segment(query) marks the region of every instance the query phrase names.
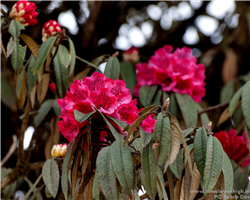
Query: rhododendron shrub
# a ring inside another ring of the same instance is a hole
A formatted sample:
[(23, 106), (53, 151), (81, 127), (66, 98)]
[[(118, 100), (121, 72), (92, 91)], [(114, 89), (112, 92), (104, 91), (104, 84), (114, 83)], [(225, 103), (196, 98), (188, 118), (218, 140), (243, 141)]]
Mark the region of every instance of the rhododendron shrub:
[(180, 49), (178, 48), (172, 53), (173, 48), (169, 45), (165, 45), (165, 46), (155, 51), (155, 54), (149, 59), (148, 63), (144, 63), (136, 64), (137, 76), (136, 74), (137, 83), (134, 90), (134, 94), (137, 98), (139, 95), (139, 89), (144, 85), (152, 86), (153, 85), (157, 85), (161, 86), (161, 90), (165, 92), (171, 92), (183, 94), (189, 94), (198, 104), (205, 95), (205, 67), (201, 64), (197, 64), (197, 59), (192, 55), (192, 51), (190, 48), (184, 47)]

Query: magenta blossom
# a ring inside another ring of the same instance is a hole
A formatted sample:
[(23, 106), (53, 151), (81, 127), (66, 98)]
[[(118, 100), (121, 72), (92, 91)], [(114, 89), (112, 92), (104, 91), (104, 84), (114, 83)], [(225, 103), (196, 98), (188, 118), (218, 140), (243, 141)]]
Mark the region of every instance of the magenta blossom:
[(160, 85), (162, 90), (166, 92), (172, 91), (172, 92), (184, 94), (189, 94), (195, 101), (199, 103), (205, 94), (205, 69), (202, 63), (197, 65), (197, 59), (192, 55), (192, 51), (190, 48), (184, 47), (181, 49), (177, 48), (172, 54), (173, 47), (169, 45), (165, 45), (164, 47), (159, 49), (155, 51), (155, 55), (151, 56), (151, 57), (148, 63), (144, 63), (138, 64), (136, 66), (137, 73), (136, 77), (138, 82), (135, 87), (134, 91), (134, 95), (138, 97), (138, 93), (141, 86), (146, 85), (150, 86), (153, 85)]
[[(70, 90), (63, 99), (58, 99), (58, 103), (61, 108), (62, 120), (57, 124), (62, 135), (72, 143), (75, 137), (79, 134), (79, 130), (83, 128), (86, 124), (86, 121), (80, 123), (75, 120), (74, 114), (74, 110), (77, 110), (85, 114), (94, 111), (94, 106), (101, 112), (106, 115), (117, 118), (131, 125), (139, 116), (139, 111), (137, 107), (136, 108), (137, 101), (132, 99), (129, 89), (127, 89), (124, 81), (119, 79), (115, 80), (105, 77), (104, 74), (95, 72), (91, 77), (87, 77), (83, 80), (77, 80), (70, 85)], [(147, 118), (143, 121), (141, 125), (143, 129), (148, 132), (153, 132), (154, 125), (155, 121), (150, 114), (149, 119)], [(106, 141), (104, 137), (107, 133), (106, 131), (102, 131), (100, 137), (100, 141)], [(114, 127), (121, 132), (121, 130), (115, 126)], [(81, 133), (86, 133), (86, 129)]]

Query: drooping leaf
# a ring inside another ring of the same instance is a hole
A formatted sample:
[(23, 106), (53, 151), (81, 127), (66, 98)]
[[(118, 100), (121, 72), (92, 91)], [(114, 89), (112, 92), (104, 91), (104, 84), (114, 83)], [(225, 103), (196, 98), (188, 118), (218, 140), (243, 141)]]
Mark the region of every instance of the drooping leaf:
[(182, 174), (183, 158), (183, 149), (181, 149), (178, 154), (177, 157), (172, 165), (169, 165), (169, 167), (172, 172), (175, 176), (176, 177), (180, 180), (181, 180)]
[(17, 85), (16, 90), (16, 94), (19, 99), (20, 97), (22, 86), (22, 81), (24, 78), (24, 74), (23, 69), (20, 74), (18, 76)]
[(72, 145), (74, 144), (70, 143), (68, 146), (68, 149), (64, 158), (63, 163), (62, 169), (61, 182), (62, 189), (65, 199), (67, 200), (68, 194), (68, 167), (71, 153), (72, 149)]
[(13, 91), (11, 86), (10, 85), (9, 81), (3, 76), (1, 76), (1, 99), (2, 103), (10, 109), (14, 111), (15, 110), (17, 110), (16, 101), (16, 96), (14, 91)]
[(69, 47), (70, 57), (70, 61), (69, 76), (71, 76), (73, 74), (75, 66), (76, 58), (76, 54), (74, 44), (70, 38), (69, 39)]
[(198, 118), (198, 116), (196, 106), (194, 100), (187, 94), (182, 95), (178, 93), (175, 93), (175, 96), (177, 100), (179, 106), (187, 128), (196, 126)]
[[(243, 115), (245, 119), (246, 126), (248, 127), (248, 130), (250, 130), (250, 81), (248, 81), (243, 88), (242, 95), (242, 109)], [(250, 133), (248, 133), (249, 134), (250, 136)]]
[(146, 107), (142, 109), (139, 113), (139, 116), (141, 116), (145, 114), (146, 113), (148, 113), (152, 111), (158, 107), (156, 105), (152, 105), (147, 107)]
[(107, 118), (111, 120), (115, 123), (120, 127), (123, 129), (128, 125), (127, 123), (118, 119), (114, 117), (106, 116)]
[[(228, 106), (223, 112), (220, 117), (218, 121), (217, 126), (218, 126), (224, 122), (230, 117), (229, 108)], [(240, 103), (239, 101), (238, 103)]]
[[(17, 181), (14, 182), (8, 185), (3, 189), (1, 191), (1, 198), (5, 200), (5, 199), (9, 199), (15, 191), (16, 190), (17, 182)], [(1, 167), (1, 182), (10, 172), (11, 174), (12, 169), (10, 168)]]
[(141, 87), (139, 91), (139, 96), (140, 102), (141, 102), (143, 106), (147, 106), (151, 105), (151, 103), (155, 94), (157, 90), (158, 85), (150, 86), (145, 85)]
[(141, 156), (141, 175), (143, 179), (143, 185), (148, 194), (151, 199), (155, 199), (157, 183), (156, 170), (156, 166), (154, 154), (154, 150), (152, 148), (153, 142), (151, 141), (147, 146), (143, 148)]
[(114, 169), (111, 163), (111, 148), (109, 147), (104, 147), (98, 154), (96, 164), (96, 175), (98, 175), (98, 179), (100, 184), (100, 186), (104, 195), (107, 199), (119, 199), (118, 196), (118, 190), (116, 184), (116, 179)]
[(195, 133), (195, 129), (193, 128), (188, 128), (184, 130), (182, 130), (182, 134), (185, 139), (188, 135), (191, 135)]
[(19, 22), (16, 20), (11, 20), (11, 22), (9, 26), (8, 32), (13, 36), (15, 40), (19, 37), (20, 33), (20, 31), (25, 29), (23, 25)]
[[(207, 113), (202, 113), (200, 116), (202, 125), (207, 125), (210, 121), (209, 117), (208, 117)], [(200, 105), (196, 103), (196, 105), (198, 112), (202, 111), (203, 109)]]
[[(41, 82), (37, 84), (37, 98), (39, 103), (41, 104), (45, 98), (49, 87), (50, 77), (50, 73), (48, 73), (41, 75), (42, 79), (41, 77)], [(39, 81), (39, 72), (37, 73), (38, 77), (38, 83)]]
[(206, 131), (204, 127), (201, 128), (200, 127), (196, 133), (194, 140), (194, 159), (197, 166), (197, 168), (198, 168), (202, 178), (203, 178), (205, 165), (206, 160), (207, 146), (207, 135)]
[(174, 193), (174, 197), (177, 199), (182, 199), (180, 197), (182, 182), (182, 178), (181, 180), (177, 180), (175, 184)]
[(27, 75), (27, 83), (29, 91), (30, 93), (34, 87), (36, 83), (38, 78), (36, 73), (34, 76), (33, 73), (33, 68), (35, 61), (35, 59), (33, 55), (31, 55), (31, 58), (28, 66)]
[(172, 114), (177, 117), (178, 115), (178, 105), (176, 100), (175, 95), (173, 92), (171, 95), (170, 93), (170, 103), (168, 109), (168, 111)]
[(157, 117), (157, 120), (155, 124), (153, 136), (153, 141), (155, 141), (159, 143), (158, 150), (158, 164), (160, 165), (164, 165), (170, 153), (171, 147), (171, 131), (169, 118), (165, 117), (163, 117), (162, 113), (159, 113)]
[(210, 135), (208, 138), (207, 143), (207, 149), (205, 166), (204, 171), (203, 179), (203, 183), (202, 185), (203, 189), (207, 191), (208, 192), (212, 190), (216, 183), (220, 175), (222, 167), (223, 155), (223, 150), (221, 144), (218, 140), (218, 139)]
[(52, 159), (45, 161), (43, 168), (42, 169), (42, 174), (43, 180), (48, 189), (50, 193), (55, 198), (57, 194), (59, 185), (59, 171), (57, 163)]
[(225, 102), (230, 101), (233, 96), (234, 92), (234, 87), (235, 83), (234, 81), (230, 81), (230, 82), (223, 86), (223, 87), (220, 94), (220, 103), (221, 103)]
[(161, 105), (161, 101), (162, 91), (163, 90), (159, 89), (156, 94), (155, 97), (152, 102), (153, 105)]
[(24, 60), (26, 52), (26, 47), (24, 47), (19, 44), (17, 45), (16, 45), (10, 57), (11, 62), (12, 66), (16, 73), (19, 73), (20, 69), (21, 70)]
[(243, 87), (241, 87), (234, 95), (230, 102), (229, 106), (229, 110), (230, 116), (232, 116), (237, 106), (238, 102), (239, 101), (243, 91)]
[(119, 78), (120, 69), (120, 65), (119, 60), (115, 57), (110, 57), (106, 65), (104, 73), (105, 76), (112, 79), (113, 80), (115, 80)]
[(42, 177), (42, 173), (37, 179), (33, 185), (30, 189), (26, 194), (23, 199), (23, 200), (27, 200), (28, 198), (35, 188), (37, 184), (38, 184)]
[(143, 148), (144, 147), (151, 141), (153, 134), (152, 133), (148, 133), (144, 131), (141, 127), (138, 127), (138, 128), (140, 132), (141, 140)]
[(63, 45), (59, 45), (58, 54), (60, 62), (63, 66), (67, 69), (70, 63), (70, 55), (68, 49)]
[[(248, 181), (248, 177), (250, 170), (250, 165), (246, 165), (248, 166), (242, 171), (242, 169), (238, 168), (234, 171), (234, 180), (233, 189), (236, 190), (241, 190), (242, 188), (245, 189), (247, 181)], [(232, 159), (231, 161), (233, 168), (234, 169), (235, 169), (237, 165)]]
[(112, 165), (114, 169), (114, 171), (119, 182), (125, 192), (125, 193), (130, 194), (134, 186), (134, 167), (132, 159), (130, 150), (129, 150), (128, 146), (123, 147), (123, 142), (121, 141), (115, 141), (111, 146), (111, 157)]
[(56, 83), (57, 89), (59, 93), (59, 95), (62, 99), (65, 96), (68, 84), (68, 71), (63, 64), (61, 59), (59, 55), (59, 53), (57, 53), (53, 61), (55, 72), (56, 79)]
[(163, 195), (164, 200), (168, 200), (168, 198), (165, 188), (165, 184), (162, 171), (161, 170), (159, 166), (157, 166), (156, 169), (157, 178), (159, 179), (160, 184)]
[(74, 114), (76, 121), (79, 121), (77, 122), (81, 123), (86, 120), (92, 115), (96, 112), (95, 110), (86, 114), (83, 113), (77, 110), (74, 110)]
[(14, 37), (11, 37), (7, 45), (7, 57), (9, 57), (12, 53), (15, 47), (15, 42), (13, 38)]
[(39, 125), (44, 119), (51, 109), (54, 102), (54, 100), (53, 99), (49, 99), (47, 100), (43, 103), (38, 111), (38, 113), (35, 117), (34, 119), (34, 123), (36, 127), (39, 126)]
[(167, 177), (169, 185), (170, 199), (173, 200), (174, 200), (174, 185), (172, 175), (170, 170), (168, 167), (167, 171), (166, 175), (167, 173)]
[(41, 67), (45, 61), (50, 51), (53, 46), (56, 39), (56, 37), (52, 36), (48, 38), (41, 46), (38, 52), (36, 60), (34, 66), (33, 75), (35, 75)]
[(130, 91), (131, 96), (133, 94), (133, 90), (136, 83), (136, 76), (135, 69), (134, 65), (130, 62), (121, 62), (120, 65), (120, 69), (123, 76), (124, 80), (126, 84), (126, 86)]
[(53, 107), (54, 112), (56, 115), (57, 116), (61, 116), (61, 108), (57, 102), (57, 100), (55, 99), (52, 107)]
[(19, 75), (18, 76), (17, 82), (16, 85), (16, 94), (18, 98), (17, 101), (18, 99), (18, 107), (21, 109), (23, 106), (25, 102), (26, 98), (26, 84), (25, 75), (23, 70), (21, 70)]
[(92, 191), (93, 197), (94, 200), (99, 200), (99, 188), (98, 190), (99, 184), (98, 179), (98, 175), (96, 174), (94, 178), (93, 187)]
[(45, 192), (46, 198), (52, 198), (53, 197), (51, 193), (49, 191), (47, 187), (45, 187)]
[(29, 49), (32, 53), (34, 57), (35, 58), (36, 58), (39, 50), (39, 46), (32, 38), (27, 35), (23, 34), (20, 35), (21, 38), (25, 43), (28, 47)]
[(196, 165), (196, 162), (194, 165), (192, 176), (190, 191), (189, 200), (193, 200), (196, 196), (197, 195), (196, 191), (198, 191), (201, 179), (201, 176), (199, 171)]

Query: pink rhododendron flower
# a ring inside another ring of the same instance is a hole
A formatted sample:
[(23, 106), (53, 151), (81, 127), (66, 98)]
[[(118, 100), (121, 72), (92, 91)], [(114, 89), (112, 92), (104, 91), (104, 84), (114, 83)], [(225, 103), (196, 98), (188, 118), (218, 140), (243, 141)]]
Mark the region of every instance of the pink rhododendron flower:
[[(139, 111), (137, 107), (137, 100), (133, 100), (131, 95), (129, 89), (127, 89), (124, 81), (119, 79), (115, 80), (105, 77), (105, 74), (94, 72), (91, 77), (87, 77), (82, 80), (77, 80), (72, 83), (69, 90), (66, 95), (63, 99), (56, 100), (61, 108), (62, 120), (57, 124), (62, 135), (72, 143), (74, 139), (79, 133), (79, 131), (83, 129), (87, 122), (85, 121), (81, 123), (75, 120), (74, 114), (74, 110), (77, 110), (85, 114), (94, 111), (93, 105), (101, 112), (105, 114), (119, 119), (131, 125), (139, 116)], [(154, 115), (150, 115), (149, 117), (145, 119), (142, 123), (142, 127), (145, 131), (153, 133), (154, 124), (156, 120), (153, 119)], [(106, 131), (100, 131), (100, 141), (107, 141), (104, 137), (107, 133)], [(110, 122), (119, 132), (123, 131), (116, 125), (111, 121)], [(86, 133), (86, 129), (81, 133)]]
[(132, 47), (130, 48), (123, 53), (122, 56), (125, 62), (126, 61), (127, 61), (135, 63), (139, 60), (139, 52), (138, 48), (134, 47)]
[(45, 22), (42, 30), (42, 37), (43, 35), (42, 40), (43, 42), (51, 36), (57, 33), (62, 31), (61, 28), (60, 24), (55, 20), (50, 20), (47, 22)]
[[(144, 131), (149, 133), (153, 133), (155, 124), (157, 120), (153, 118), (156, 116), (154, 114), (150, 114), (147, 118), (144, 119), (146, 120), (143, 120), (140, 126)], [(141, 110), (144, 108), (140, 109)]]
[[(242, 136), (238, 136), (235, 129), (231, 129), (228, 133), (226, 131), (222, 131), (215, 133), (215, 137), (221, 142), (223, 149), (230, 159), (234, 160), (237, 164), (238, 163), (246, 157), (249, 153), (249, 152), (246, 141), (244, 135), (245, 134), (244, 132)], [(250, 162), (250, 158), (249, 158), (243, 162), (241, 166), (246, 167)]]
[(140, 87), (144, 85), (149, 85), (147, 86), (156, 85), (160, 85), (162, 90), (166, 92), (177, 92), (183, 94), (189, 94), (198, 104), (205, 95), (205, 68), (202, 63), (197, 65), (197, 59), (192, 55), (192, 51), (190, 48), (184, 47), (181, 49), (177, 48), (173, 53), (171, 53), (173, 49), (171, 45), (166, 45), (162, 48), (156, 50), (154, 55), (150, 59), (148, 63), (141, 63), (136, 65), (137, 75), (136, 74), (137, 83), (134, 89), (134, 96), (138, 97)]
[(32, 25), (36, 25), (37, 23), (37, 19), (38, 13), (35, 11), (37, 7), (36, 7), (35, 3), (27, 1), (23, 0), (25, 1), (19, 1), (13, 6), (11, 11), (9, 15), (10, 17), (18, 21), (24, 26)]

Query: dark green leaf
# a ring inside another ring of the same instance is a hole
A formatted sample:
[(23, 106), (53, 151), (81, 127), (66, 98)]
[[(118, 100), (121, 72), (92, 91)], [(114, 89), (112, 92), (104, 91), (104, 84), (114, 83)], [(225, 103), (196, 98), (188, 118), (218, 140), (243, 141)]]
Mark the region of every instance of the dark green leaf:
[(230, 102), (229, 106), (229, 110), (230, 116), (232, 116), (237, 106), (239, 100), (242, 94), (243, 88), (242, 86), (235, 94)]
[(156, 173), (160, 183), (162, 194), (163, 192), (163, 196), (164, 200), (168, 200), (168, 197), (166, 192), (164, 178), (163, 179), (163, 174), (159, 166), (157, 166), (156, 169)]
[[(21, 46), (20, 44), (16, 44), (16, 45), (10, 57), (11, 62), (12, 66), (16, 73), (17, 73), (21, 70), (24, 60), (26, 52), (26, 47)], [(15, 42), (19, 43), (16, 41), (15, 41)]]
[(205, 165), (206, 160), (207, 148), (207, 133), (204, 127), (200, 128), (199, 128), (195, 135), (194, 142), (194, 159), (196, 163), (198, 169), (200, 173), (202, 178), (203, 178)]
[(30, 195), (32, 192), (36, 187), (36, 186), (39, 182), (42, 177), (42, 173), (37, 179), (33, 185), (30, 189), (26, 194), (24, 198), (23, 199), (23, 200), (27, 200)]
[(56, 80), (56, 84), (59, 94), (59, 96), (63, 98), (65, 96), (68, 84), (68, 71), (64, 66), (62, 62), (59, 57), (59, 54), (57, 54), (54, 59), (53, 61), (54, 65)]
[(195, 132), (194, 128), (189, 128), (182, 131), (183, 138), (184, 137), (185, 138), (189, 135), (195, 133)]
[(138, 127), (140, 132), (141, 139), (142, 145), (143, 147), (147, 146), (147, 144), (151, 141), (153, 134), (152, 133), (148, 133), (144, 131), (141, 127)]
[(168, 109), (169, 112), (175, 116), (178, 117), (178, 105), (176, 100), (175, 95), (174, 93), (171, 93), (170, 98), (170, 103)]
[(67, 69), (70, 63), (70, 55), (68, 50), (65, 46), (61, 45), (59, 45), (58, 53), (59, 59), (61, 63), (62, 65), (63, 63), (63, 66)]
[(53, 104), (53, 108), (54, 112), (57, 116), (61, 116), (61, 108), (57, 102), (57, 100), (55, 99)]
[(141, 87), (139, 91), (139, 96), (140, 102), (141, 102), (143, 106), (147, 106), (151, 105), (151, 103), (155, 94), (157, 90), (158, 85), (150, 86), (145, 85)]
[(20, 33), (20, 31), (25, 29), (23, 25), (19, 22), (15, 20), (11, 20), (11, 22), (9, 26), (9, 30), (8, 28), (9, 33), (13, 36), (15, 40), (19, 37)]
[(43, 168), (42, 169), (42, 174), (43, 180), (48, 189), (50, 193), (55, 198), (57, 194), (59, 185), (59, 171), (57, 163), (52, 159), (45, 161)]
[(123, 129), (128, 125), (127, 123), (118, 119), (114, 117), (106, 116), (107, 118), (111, 120), (115, 123), (120, 127)]
[(53, 99), (48, 99), (50, 100), (47, 100), (43, 103), (38, 111), (38, 113), (35, 117), (34, 119), (34, 123), (36, 127), (39, 126), (39, 125), (44, 119), (51, 109), (53, 105), (54, 101)]
[(132, 189), (134, 188), (134, 167), (132, 159), (130, 150), (129, 150), (128, 146), (123, 147), (123, 142), (121, 141), (115, 141), (111, 146), (111, 155), (112, 165), (114, 169), (114, 171), (118, 179), (118, 180), (122, 187), (124, 191), (128, 194), (130, 194)]
[[(250, 165), (248, 163), (248, 165), (242, 172), (242, 169), (238, 168), (234, 171), (234, 180), (233, 189), (235, 190), (239, 190), (243, 189), (244, 190), (246, 186), (246, 182), (247, 184), (250, 169)], [(233, 168), (234, 169), (235, 169), (237, 165), (232, 159), (231, 161)]]
[(183, 158), (183, 149), (180, 149), (179, 153), (178, 153), (177, 157), (172, 165), (169, 165), (169, 167), (172, 172), (175, 176), (176, 177), (180, 180), (181, 180), (182, 174)]
[[(250, 131), (250, 81), (249, 81), (243, 86), (242, 97), (242, 107), (243, 117), (244, 115), (246, 125)], [(250, 134), (249, 132), (248, 134)]]
[(126, 84), (126, 86), (130, 91), (131, 96), (133, 94), (133, 90), (136, 83), (136, 76), (135, 69), (134, 65), (130, 62), (121, 62), (121, 64), (120, 69), (123, 76), (124, 80)]
[(223, 86), (223, 87), (220, 94), (220, 103), (226, 102), (230, 101), (233, 96), (234, 92), (234, 85), (235, 85), (234, 81), (230, 81), (230, 82)]
[(185, 122), (186, 127), (192, 127), (196, 126), (198, 118), (198, 115), (195, 103), (193, 99), (187, 94), (182, 95), (178, 93), (175, 93), (176, 98), (182, 114)]
[(34, 68), (35, 59), (33, 55), (32, 53), (31, 58), (28, 66), (27, 75), (27, 83), (29, 91), (30, 93), (34, 87), (36, 83), (38, 78), (36, 73), (34, 76), (33, 73), (33, 66)]
[(22, 86), (22, 81), (24, 77), (24, 75), (23, 70), (18, 76), (17, 85), (16, 90), (16, 94), (19, 99), (20, 97)]
[(52, 36), (48, 38), (41, 46), (38, 52), (38, 53), (34, 66), (33, 75), (35, 75), (41, 67), (45, 61), (50, 51), (50, 50), (53, 46), (56, 39), (56, 37)]
[(78, 123), (83, 123), (81, 122), (85, 121), (92, 115), (96, 112), (95, 110), (86, 114), (83, 113), (77, 110), (74, 110), (74, 114), (76, 121), (80, 122)]
[(159, 89), (156, 94), (154, 99), (152, 103), (154, 105), (161, 105), (161, 101), (162, 91), (163, 90)]
[(11, 37), (9, 43), (7, 45), (7, 57), (9, 57), (12, 53), (15, 47), (15, 39), (14, 41), (13, 37)]
[(113, 80), (115, 80), (119, 78), (120, 68), (119, 60), (115, 57), (110, 57), (106, 65), (104, 73), (105, 76), (112, 79)]
[(69, 76), (71, 76), (74, 71), (76, 59), (76, 54), (74, 44), (70, 38), (69, 39), (69, 44), (70, 58), (70, 65), (69, 72)]

